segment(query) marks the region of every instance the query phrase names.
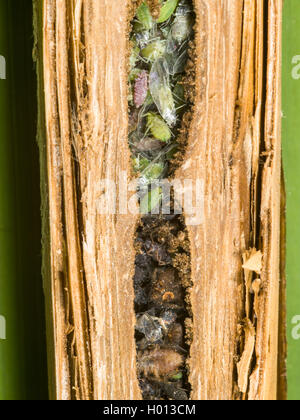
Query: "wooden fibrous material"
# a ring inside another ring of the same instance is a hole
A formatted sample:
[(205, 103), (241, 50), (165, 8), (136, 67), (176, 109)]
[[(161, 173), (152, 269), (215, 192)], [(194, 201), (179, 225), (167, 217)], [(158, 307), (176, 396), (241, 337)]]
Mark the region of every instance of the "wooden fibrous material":
[[(281, 0), (195, 0), (196, 23), (196, 97), (184, 163), (175, 177), (204, 181), (204, 216), (202, 225), (188, 227), (192, 254), (192, 280), (193, 340), (189, 362), (192, 399), (217, 400), (247, 399), (252, 400), (277, 399), (278, 365), (284, 371), (285, 346), (278, 341), (280, 293), (280, 266), (281, 155), (280, 130)], [(129, 22), (136, 2), (121, 0), (35, 0), (36, 55), (39, 79), (39, 142), (41, 155), (44, 237), (44, 278), (47, 307), (50, 381), (53, 399), (141, 399), (136, 372), (135, 325), (133, 281), (135, 252), (133, 246), (137, 216), (131, 214), (99, 215), (97, 205), (101, 191), (98, 181), (107, 178), (118, 183), (120, 171), (127, 171), (130, 178), (130, 153), (127, 141), (128, 116), (127, 103), (127, 77)], [(280, 336), (283, 341), (285, 318), (281, 316)], [(280, 398), (284, 398), (285, 380), (280, 381)]]

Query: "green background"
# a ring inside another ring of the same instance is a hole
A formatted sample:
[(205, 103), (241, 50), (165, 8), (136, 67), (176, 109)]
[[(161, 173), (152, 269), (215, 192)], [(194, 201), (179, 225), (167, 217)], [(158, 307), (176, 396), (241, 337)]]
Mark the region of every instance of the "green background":
[[(291, 324), (293, 317), (300, 314), (300, 78), (296, 81), (292, 76), (292, 70), (295, 65), (291, 63), (294, 56), (300, 55), (300, 0), (284, 0), (284, 7), (283, 30), (283, 80), (282, 84), (283, 92), (283, 100), (282, 107), (283, 113), (282, 128), (283, 156), (287, 194), (287, 258), (288, 326), (288, 378), (289, 400), (300, 400), (300, 340), (294, 340), (292, 337), (292, 329), (296, 326)], [(298, 73), (300, 77), (300, 69)]]
[(0, 54), (6, 58), (7, 66), (7, 80), (0, 80), (0, 314), (6, 318), (7, 340), (0, 340), (0, 400), (35, 399), (47, 399), (47, 389), (44, 316), (41, 269), (40, 210), (38, 150), (35, 140), (36, 132), (36, 86), (35, 71), (32, 59), (33, 35), (31, 2), (27, 0), (0, 0)]

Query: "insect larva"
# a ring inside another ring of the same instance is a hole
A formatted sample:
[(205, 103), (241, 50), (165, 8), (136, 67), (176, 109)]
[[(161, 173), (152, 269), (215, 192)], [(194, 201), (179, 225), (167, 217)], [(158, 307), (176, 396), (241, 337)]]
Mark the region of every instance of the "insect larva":
[(148, 89), (148, 73), (145, 71), (141, 71), (135, 80), (134, 93), (134, 103), (137, 108), (138, 108), (143, 105), (147, 97)]

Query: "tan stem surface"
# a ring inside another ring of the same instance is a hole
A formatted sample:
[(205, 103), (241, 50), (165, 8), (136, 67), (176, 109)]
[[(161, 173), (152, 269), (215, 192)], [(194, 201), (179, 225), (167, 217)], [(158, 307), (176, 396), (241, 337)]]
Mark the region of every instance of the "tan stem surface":
[[(121, 174), (130, 179), (130, 154), (127, 141), (128, 119), (127, 101), (128, 23), (132, 16), (132, 7), (138, 3), (130, 0), (35, 0), (36, 55), (39, 81), (39, 129), (43, 206), (44, 281), (46, 294), (51, 396), (58, 399), (141, 399), (136, 370), (134, 295), (133, 280), (135, 252), (133, 246), (137, 215), (131, 214), (100, 215), (99, 207), (103, 194), (117, 197), (117, 211), (120, 203)], [(193, 287), (191, 291), (194, 335), (189, 363), (192, 399), (219, 400), (247, 399), (254, 400), (277, 399), (277, 369), (284, 376), (284, 347), (277, 339), (284, 340), (284, 316), (279, 318), (279, 301), (284, 298), (284, 288), (279, 295), (280, 273), (280, 196), (281, 192), (280, 97), (281, 29), (282, 0), (194, 0), (196, 15), (196, 98), (184, 164), (177, 170), (176, 177), (203, 181), (204, 188), (204, 222), (188, 228), (191, 242)], [(114, 182), (117, 188), (100, 184), (104, 178)], [(279, 387), (284, 390), (284, 377)]]

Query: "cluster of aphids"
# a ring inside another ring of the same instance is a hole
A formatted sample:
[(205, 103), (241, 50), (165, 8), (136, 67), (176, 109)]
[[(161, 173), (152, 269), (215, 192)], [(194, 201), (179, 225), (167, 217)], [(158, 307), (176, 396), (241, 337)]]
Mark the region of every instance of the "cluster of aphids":
[[(161, 200), (161, 189), (157, 181), (168, 176), (168, 163), (176, 154), (178, 147), (176, 137), (181, 124), (181, 118), (190, 105), (185, 93), (184, 82), (185, 69), (189, 58), (189, 51), (194, 34), (193, 30), (195, 19), (192, 0), (167, 0), (162, 3), (159, 18), (153, 19), (146, 1), (139, 7), (132, 23), (130, 67), (129, 82), (129, 142), (133, 157), (133, 165), (135, 172), (139, 174), (139, 189), (141, 213), (145, 214), (151, 211)], [(152, 184), (151, 192), (147, 192), (150, 184)], [(157, 187), (153, 186), (157, 182)]]
[(137, 248), (136, 267), (134, 280), (135, 294), (137, 361), (138, 375), (144, 399), (155, 400), (163, 399), (178, 400), (187, 400), (189, 394), (186, 362), (188, 355), (188, 341), (185, 326), (188, 315), (186, 299), (186, 290), (190, 276), (190, 265), (189, 243), (185, 230), (184, 222), (182, 216), (164, 215), (159, 210), (156, 216), (150, 214), (160, 206), (162, 192), (159, 181), (168, 174), (168, 163), (173, 157), (177, 150), (176, 138), (184, 112), (188, 110), (189, 104), (185, 94), (184, 78), (195, 19), (192, 0), (167, 0), (162, 2), (159, 17), (155, 19), (151, 14), (146, 1), (139, 7), (133, 22), (133, 30), (131, 36), (132, 53), (130, 59), (129, 92), (129, 142), (132, 152), (134, 169), (139, 177), (140, 211), (145, 215), (138, 230), (136, 244)]

